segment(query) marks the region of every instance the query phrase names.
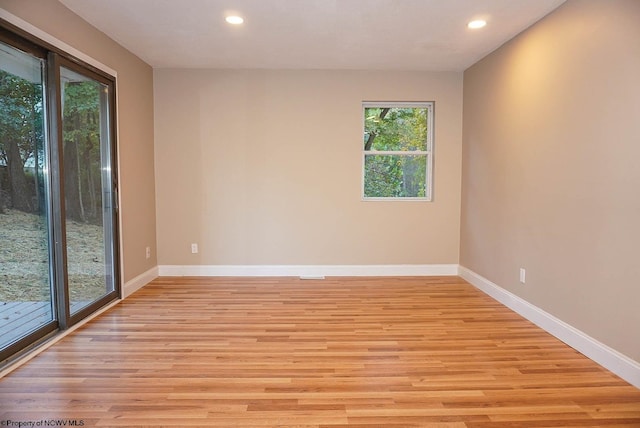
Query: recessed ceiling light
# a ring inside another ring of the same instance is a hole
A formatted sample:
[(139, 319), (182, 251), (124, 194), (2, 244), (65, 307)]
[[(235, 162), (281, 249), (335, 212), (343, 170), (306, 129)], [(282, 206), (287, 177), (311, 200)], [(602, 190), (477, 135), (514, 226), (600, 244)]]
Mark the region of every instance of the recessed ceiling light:
[(245, 20), (241, 17), (236, 15), (231, 15), (233, 16), (227, 16), (225, 19), (227, 23), (235, 25), (239, 25), (243, 23), (244, 21)]
[(470, 21), (467, 26), (471, 29), (478, 29), (483, 27), (486, 26), (487, 22), (484, 20), (472, 20), (474, 21)]

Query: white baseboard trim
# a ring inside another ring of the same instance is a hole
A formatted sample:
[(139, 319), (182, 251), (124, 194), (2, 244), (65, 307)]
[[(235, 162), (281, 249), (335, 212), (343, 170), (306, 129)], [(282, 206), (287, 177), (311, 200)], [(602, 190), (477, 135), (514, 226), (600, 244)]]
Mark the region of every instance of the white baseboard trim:
[(159, 276), (159, 270), (157, 266), (156, 266), (128, 281), (124, 285), (122, 295), (123, 299), (126, 298)]
[(477, 288), (522, 316), (594, 361), (617, 375), (637, 388), (640, 388), (640, 363), (620, 353), (523, 299), (504, 289), (487, 279), (465, 267), (459, 266), (459, 275)]
[(240, 277), (281, 276), (315, 277), (330, 276), (453, 276), (458, 275), (458, 264), (438, 264), (434, 265), (187, 265), (183, 266), (175, 265), (159, 265), (159, 276), (236, 276)]

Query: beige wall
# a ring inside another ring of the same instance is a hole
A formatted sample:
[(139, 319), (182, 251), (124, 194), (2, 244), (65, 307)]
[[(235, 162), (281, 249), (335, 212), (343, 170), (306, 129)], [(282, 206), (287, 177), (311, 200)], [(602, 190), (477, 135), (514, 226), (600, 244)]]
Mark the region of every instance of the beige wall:
[[(469, 69), (464, 74), (463, 184), (461, 238), (461, 264), (635, 360), (640, 362), (640, 343), (638, 329), (640, 325), (640, 264), (638, 247), (640, 242), (640, 129), (640, 3), (636, 0), (570, 0), (555, 12)], [(525, 286), (518, 282), (519, 267), (526, 267), (527, 279)]]
[(117, 44), (56, 1), (46, 0), (0, 0), (0, 7), (116, 71), (117, 75), (119, 136), (118, 145), (120, 163), (121, 231), (123, 248), (124, 280), (127, 281), (157, 265), (154, 251), (150, 260), (145, 259), (145, 247), (149, 246), (154, 250), (156, 246), (153, 129), (153, 73), (151, 67)]
[[(159, 265), (429, 264), (458, 263), (461, 156), (462, 73), (396, 73), (344, 71), (228, 71), (159, 69), (154, 71), (158, 241)], [(435, 185), (433, 202), (361, 202), (362, 100), (377, 101), (435, 101)], [(189, 245), (195, 241), (200, 245), (200, 254), (191, 254)]]
[[(462, 120), (462, 76), (458, 73), (155, 70), (155, 103), (151, 68), (58, 3), (50, 0), (0, 0), (0, 6), (118, 72), (119, 149), (121, 185), (124, 276), (127, 281), (156, 265), (275, 264), (414, 264), (459, 263), (640, 362), (640, 343), (637, 339), (640, 265), (636, 257), (640, 233), (640, 167), (640, 134), (637, 122), (640, 112), (640, 2), (633, 0), (569, 0), (565, 5), (464, 73), (464, 124)], [(433, 203), (360, 201), (361, 172), (361, 101), (436, 100), (435, 183)], [(156, 206), (158, 227), (158, 258), (144, 259), (144, 246), (156, 247)], [(518, 284), (518, 268), (527, 268), (527, 284)], [(188, 245), (198, 242), (201, 253), (192, 256)], [(156, 140), (154, 181), (154, 104)]]

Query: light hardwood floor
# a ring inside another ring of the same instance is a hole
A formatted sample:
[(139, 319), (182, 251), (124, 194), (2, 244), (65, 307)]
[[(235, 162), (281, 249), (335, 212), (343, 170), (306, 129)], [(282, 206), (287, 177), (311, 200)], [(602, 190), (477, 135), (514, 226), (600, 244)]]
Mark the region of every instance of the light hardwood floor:
[(256, 427), (480, 427), (615, 426), (640, 427), (640, 391), (456, 277), (406, 278), (339, 278), (323, 280), (220, 278), (160, 278), (0, 380), (0, 422), (69, 419), (88, 426), (118, 427), (201, 426)]

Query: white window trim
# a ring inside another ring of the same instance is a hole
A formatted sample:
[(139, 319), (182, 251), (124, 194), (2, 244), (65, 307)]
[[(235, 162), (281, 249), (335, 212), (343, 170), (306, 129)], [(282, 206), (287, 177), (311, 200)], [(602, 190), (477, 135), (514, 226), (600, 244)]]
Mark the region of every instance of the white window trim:
[[(425, 102), (372, 102), (368, 101), (362, 103), (362, 130), (361, 135), (364, 135), (365, 119), (365, 108), (425, 108), (428, 110), (427, 119), (427, 150), (423, 151), (364, 151), (364, 145), (361, 144), (362, 157), (361, 178), (361, 201), (422, 201), (431, 202), (433, 191), (433, 159), (434, 133), (433, 129), (434, 115), (434, 108), (435, 102), (431, 101)], [(367, 155), (398, 155), (403, 156), (422, 155), (426, 155), (426, 176), (425, 197), (366, 197), (364, 193), (365, 185), (365, 159)]]

